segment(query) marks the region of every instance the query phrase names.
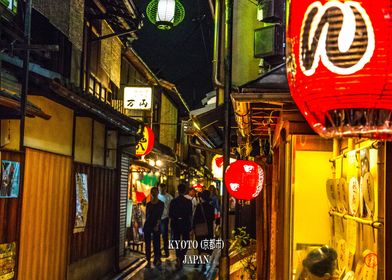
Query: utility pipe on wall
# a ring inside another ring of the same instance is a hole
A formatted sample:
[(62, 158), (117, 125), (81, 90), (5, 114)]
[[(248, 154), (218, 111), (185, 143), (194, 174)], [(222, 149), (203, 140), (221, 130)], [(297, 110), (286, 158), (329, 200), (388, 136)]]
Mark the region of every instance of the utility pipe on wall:
[[(214, 39), (214, 44), (213, 65), (213, 74), (214, 84), (217, 88), (217, 92), (220, 88), (224, 88), (224, 84), (220, 81), (220, 77), (219, 75), (221, 62), (220, 64), (221, 48), (221, 22), (222, 18), (221, 11), (222, 11), (221, 6), (221, 1), (223, 0), (216, 0), (215, 5), (214, 30), (215, 28)], [(219, 98), (218, 93), (217, 94), (217, 98)]]
[[(230, 95), (232, 87), (232, 43), (233, 21), (233, 0), (225, 0), (225, 28), (224, 75), (224, 117), (225, 115), (224, 124), (224, 157), (223, 170), (226, 170), (230, 162), (230, 122), (231, 102)], [(225, 182), (223, 181), (222, 215), (222, 237), (225, 243), (225, 245), (221, 253), (219, 272), (219, 280), (226, 280), (230, 278), (230, 263), (228, 246), (229, 236), (229, 218), (228, 214), (229, 206), (229, 196), (227, 191)]]
[(29, 46), (30, 48), (31, 34), (31, 24), (32, 4), (32, 0), (27, 0), (26, 3), (24, 23), (24, 36), (26, 47), (24, 59), (23, 64), (23, 73), (24, 73), (22, 86), (20, 112), (21, 116), (20, 127), (20, 151), (24, 150), (24, 136), (25, 126), (26, 108), (28, 91), (29, 75), (29, 71), (30, 51)]

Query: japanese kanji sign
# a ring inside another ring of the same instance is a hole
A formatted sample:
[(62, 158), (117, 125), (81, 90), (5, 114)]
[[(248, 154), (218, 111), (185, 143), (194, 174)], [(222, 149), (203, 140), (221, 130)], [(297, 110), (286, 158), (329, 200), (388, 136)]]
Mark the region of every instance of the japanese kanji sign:
[(152, 88), (150, 87), (125, 87), (124, 90), (124, 108), (129, 109), (147, 110), (151, 109), (151, 105), (152, 101), (151, 99), (152, 93)]

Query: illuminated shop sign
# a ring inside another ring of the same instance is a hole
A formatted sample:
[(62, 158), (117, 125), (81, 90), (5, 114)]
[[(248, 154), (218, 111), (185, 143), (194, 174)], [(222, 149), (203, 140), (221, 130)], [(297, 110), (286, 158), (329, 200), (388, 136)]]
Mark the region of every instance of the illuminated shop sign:
[(305, 118), (316, 132), (325, 137), (358, 136), (392, 139), (391, 119), (392, 105), (392, 85), (389, 78), (392, 73), (391, 41), (392, 37), (392, 7), (389, 0), (373, 1), (327, 1), (291, 0), (287, 32), (288, 72), (288, 79), (292, 96)]
[(130, 109), (147, 110), (151, 109), (152, 97), (152, 88), (150, 87), (125, 87), (124, 90), (124, 108), (126, 109)]

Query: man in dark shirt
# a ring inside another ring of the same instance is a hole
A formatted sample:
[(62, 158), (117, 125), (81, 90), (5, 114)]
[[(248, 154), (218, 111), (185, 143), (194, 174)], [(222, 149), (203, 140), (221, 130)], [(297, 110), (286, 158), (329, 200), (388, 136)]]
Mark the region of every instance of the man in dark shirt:
[(146, 210), (146, 219), (144, 225), (144, 235), (146, 250), (147, 267), (151, 267), (150, 261), (151, 255), (151, 236), (153, 236), (154, 262), (154, 266), (161, 266), (160, 237), (160, 222), (161, 218), (164, 208), (164, 203), (158, 199), (158, 187), (153, 187), (150, 192), (151, 196), (151, 202), (147, 203)]
[[(169, 217), (171, 221), (171, 226), (172, 236), (173, 240), (184, 240), (186, 241), (190, 239), (191, 224), (192, 214), (192, 202), (184, 196), (186, 189), (185, 184), (179, 184), (178, 189), (179, 196), (171, 201), (169, 209)], [(187, 249), (176, 248), (177, 263), (176, 264), (177, 269), (181, 269), (182, 265)]]

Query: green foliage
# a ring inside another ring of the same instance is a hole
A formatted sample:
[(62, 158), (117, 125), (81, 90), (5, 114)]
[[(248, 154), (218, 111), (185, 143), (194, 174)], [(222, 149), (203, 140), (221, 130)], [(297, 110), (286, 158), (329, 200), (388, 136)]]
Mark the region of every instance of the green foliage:
[[(231, 242), (235, 251), (241, 256), (241, 261), (240, 261), (243, 266), (244, 272), (248, 274), (250, 280), (256, 279), (257, 266), (256, 265), (256, 254), (252, 251), (253, 249), (251, 245), (255, 243), (255, 239), (251, 238), (249, 234), (246, 231), (246, 227), (242, 227), (233, 230), (232, 233), (233, 236)], [(245, 275), (241, 275), (241, 279), (244, 279)]]

